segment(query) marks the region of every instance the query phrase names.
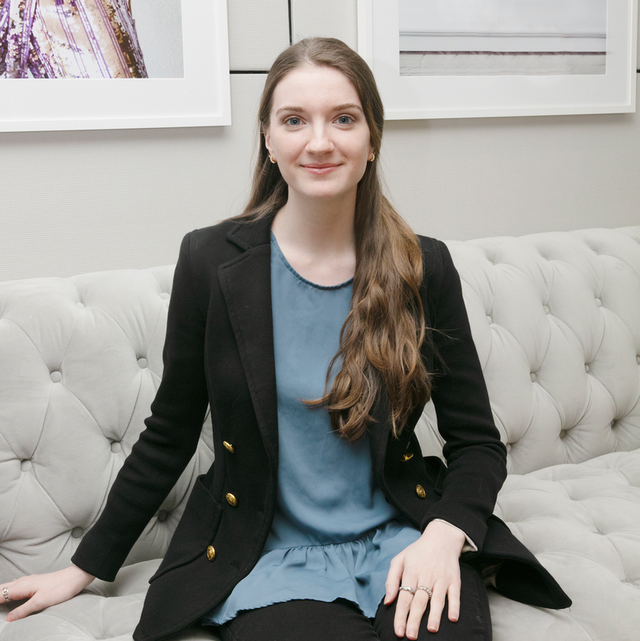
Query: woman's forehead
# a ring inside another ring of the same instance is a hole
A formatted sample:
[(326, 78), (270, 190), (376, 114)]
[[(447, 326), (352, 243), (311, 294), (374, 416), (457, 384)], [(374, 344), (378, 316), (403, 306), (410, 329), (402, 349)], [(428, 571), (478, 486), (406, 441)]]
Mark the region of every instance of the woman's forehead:
[(339, 70), (332, 67), (304, 64), (287, 73), (277, 84), (274, 91), (272, 103), (272, 114), (285, 106), (300, 106), (304, 103), (308, 103), (308, 106), (321, 106), (328, 107), (346, 104), (353, 104), (362, 108), (357, 90), (348, 78)]

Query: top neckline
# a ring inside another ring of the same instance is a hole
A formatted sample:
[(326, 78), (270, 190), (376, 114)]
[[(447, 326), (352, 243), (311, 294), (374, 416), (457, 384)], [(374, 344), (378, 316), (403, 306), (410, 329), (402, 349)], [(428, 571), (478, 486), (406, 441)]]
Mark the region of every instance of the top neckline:
[(353, 280), (353, 277), (342, 283), (328, 286), (317, 284), (310, 281), (299, 274), (290, 264), (284, 255), (273, 232), (271, 232), (271, 245), (282, 262), (285, 266), (297, 279), (313, 288), (320, 290), (336, 290), (344, 288), (352, 284)]

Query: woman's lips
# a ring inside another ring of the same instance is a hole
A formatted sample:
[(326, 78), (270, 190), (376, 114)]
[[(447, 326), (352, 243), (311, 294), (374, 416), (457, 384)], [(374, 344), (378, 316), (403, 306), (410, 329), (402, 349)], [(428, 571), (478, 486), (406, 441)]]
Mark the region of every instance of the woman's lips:
[(303, 165), (303, 168), (312, 173), (318, 175), (322, 175), (327, 174), (339, 167), (339, 164), (324, 163), (320, 164), (314, 164), (307, 164)]

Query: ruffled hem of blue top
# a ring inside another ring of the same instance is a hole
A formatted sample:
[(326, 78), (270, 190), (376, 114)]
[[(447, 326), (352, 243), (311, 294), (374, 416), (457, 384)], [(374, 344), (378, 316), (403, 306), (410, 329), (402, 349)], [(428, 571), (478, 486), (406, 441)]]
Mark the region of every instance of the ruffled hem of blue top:
[[(385, 584), (390, 563), (395, 556), (420, 537), (420, 532), (400, 518), (396, 518), (366, 533), (356, 540), (343, 543), (274, 549), (264, 554), (250, 574), (238, 583), (227, 600), (203, 619), (204, 624), (220, 625), (232, 619), (242, 610), (248, 610), (302, 598), (328, 602), (341, 598), (356, 604), (367, 617), (373, 618), (385, 594)], [(295, 572), (295, 585), (287, 578), (291, 571)]]

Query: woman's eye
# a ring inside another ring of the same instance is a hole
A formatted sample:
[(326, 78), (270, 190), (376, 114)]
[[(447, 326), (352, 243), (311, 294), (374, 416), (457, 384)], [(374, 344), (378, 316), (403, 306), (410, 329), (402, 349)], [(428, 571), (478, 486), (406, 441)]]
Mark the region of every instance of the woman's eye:
[(338, 117), (337, 122), (342, 125), (347, 125), (351, 123), (352, 122), (352, 118), (350, 116), (346, 115), (342, 115)]
[(301, 124), (301, 119), (297, 117), (290, 117), (284, 122), (289, 125), (293, 126), (297, 126)]

